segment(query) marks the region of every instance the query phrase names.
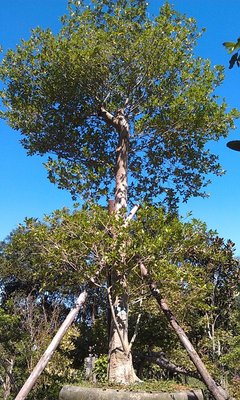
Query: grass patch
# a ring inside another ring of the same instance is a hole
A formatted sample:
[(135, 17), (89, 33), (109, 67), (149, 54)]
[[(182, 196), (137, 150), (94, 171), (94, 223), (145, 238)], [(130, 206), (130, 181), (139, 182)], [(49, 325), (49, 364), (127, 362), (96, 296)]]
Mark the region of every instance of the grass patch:
[(195, 380), (189, 384), (183, 384), (173, 380), (164, 380), (160, 381), (152, 380), (147, 381), (127, 386), (126, 385), (122, 385), (110, 384), (106, 382), (92, 383), (87, 381), (83, 381), (78, 383), (79, 386), (91, 387), (107, 389), (113, 389), (127, 391), (141, 392), (143, 391), (151, 393), (152, 392), (174, 392), (195, 389), (202, 389), (205, 387), (199, 381)]

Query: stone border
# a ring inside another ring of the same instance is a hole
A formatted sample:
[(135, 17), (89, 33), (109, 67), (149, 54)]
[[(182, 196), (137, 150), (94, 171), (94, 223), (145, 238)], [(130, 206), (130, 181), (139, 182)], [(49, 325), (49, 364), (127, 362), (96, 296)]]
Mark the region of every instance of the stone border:
[(109, 389), (91, 388), (77, 386), (73, 386), (67, 385), (62, 388), (59, 395), (59, 400), (204, 400), (203, 393), (201, 389), (190, 390), (173, 393), (159, 392), (153, 393), (143, 392), (139, 392), (120, 390)]

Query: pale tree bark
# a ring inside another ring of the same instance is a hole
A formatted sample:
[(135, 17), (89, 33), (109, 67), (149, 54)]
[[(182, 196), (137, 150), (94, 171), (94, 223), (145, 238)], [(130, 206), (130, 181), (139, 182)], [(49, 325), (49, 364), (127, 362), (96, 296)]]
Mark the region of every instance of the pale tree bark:
[(128, 185), (127, 178), (128, 157), (129, 137), (130, 132), (129, 131), (129, 125), (124, 115), (123, 110), (118, 110), (117, 119), (118, 132), (119, 136), (117, 151), (116, 174), (116, 178), (115, 201), (115, 208), (116, 212), (122, 209), (127, 209), (127, 189)]
[[(111, 273), (111, 286), (108, 287), (108, 292), (109, 304), (111, 312), (109, 344), (109, 355), (108, 378), (109, 382), (129, 384), (141, 381), (136, 375), (133, 367), (131, 349), (131, 341), (129, 344), (128, 331), (128, 301), (127, 286), (124, 277), (119, 276), (117, 271), (113, 270)], [(125, 226), (127, 226), (137, 211), (140, 206), (135, 205), (128, 216), (125, 220)], [(117, 280), (123, 290), (120, 296), (114, 292), (115, 287)]]
[(136, 376), (133, 366), (131, 350), (130, 349), (128, 335), (128, 299), (126, 295), (116, 296), (113, 305), (111, 297), (108, 299), (111, 305), (112, 313), (110, 336), (109, 349), (109, 359), (108, 378), (109, 382), (119, 383), (124, 384), (130, 384), (140, 380)]
[[(112, 317), (110, 325), (109, 344), (109, 353), (108, 376), (109, 382), (128, 384), (133, 383), (139, 380), (134, 372), (131, 352), (129, 344), (128, 331), (128, 295), (127, 290), (126, 277), (116, 271), (112, 266), (111, 270), (109, 299)], [(117, 216), (122, 211), (126, 211), (127, 205), (127, 196), (128, 184), (127, 180), (128, 166), (128, 152), (130, 131), (128, 122), (123, 109), (119, 109), (115, 117), (101, 106), (100, 114), (105, 121), (113, 127), (118, 135), (118, 140), (116, 164), (115, 178), (116, 180), (114, 210)], [(125, 262), (125, 258), (124, 249), (120, 255), (122, 266)], [(116, 289), (116, 282), (121, 288), (121, 296)], [(126, 218), (125, 225), (129, 222)]]

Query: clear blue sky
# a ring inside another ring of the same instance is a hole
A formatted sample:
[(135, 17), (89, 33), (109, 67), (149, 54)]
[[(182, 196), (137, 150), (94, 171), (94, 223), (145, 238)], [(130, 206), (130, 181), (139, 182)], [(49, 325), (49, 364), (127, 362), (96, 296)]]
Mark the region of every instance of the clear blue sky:
[[(65, 206), (72, 207), (72, 201), (70, 195), (66, 192), (59, 190), (47, 181), (47, 174), (44, 168), (40, 157), (28, 157), (19, 143), (19, 134), (11, 130), (4, 121), (0, 121), (0, 240), (4, 239), (26, 216), (39, 218), (55, 209)], [(226, 99), (230, 107), (240, 108), (240, 69), (228, 70), (228, 56), (222, 45), (224, 41), (237, 39), (240, 35), (238, 23), (240, 19), (240, 9), (238, 0), (170, 0), (177, 10), (197, 20), (199, 28), (207, 28), (196, 49), (197, 54), (211, 60), (213, 65), (222, 64), (226, 66), (226, 76), (224, 84), (218, 90), (218, 94)], [(210, 197), (206, 199), (191, 199), (187, 205), (180, 206), (181, 215), (184, 215), (191, 210), (194, 217), (199, 218), (207, 222), (209, 228), (216, 229), (221, 236), (232, 239), (236, 244), (236, 254), (240, 255), (240, 211), (239, 207), (240, 193), (240, 153), (231, 151), (226, 148), (226, 139), (214, 145), (214, 152), (219, 155), (223, 168), (227, 171), (225, 176), (221, 178), (214, 178), (208, 189)], [(0, 43), (5, 51), (9, 48), (14, 48), (21, 38), (27, 39), (30, 34), (30, 29), (37, 26), (44, 28), (49, 27), (56, 32), (60, 26), (59, 19), (65, 12), (68, 0), (0, 0)], [(149, 0), (150, 10), (155, 13), (164, 1)], [(230, 132), (229, 139), (240, 139), (240, 121), (236, 121), (237, 131)]]

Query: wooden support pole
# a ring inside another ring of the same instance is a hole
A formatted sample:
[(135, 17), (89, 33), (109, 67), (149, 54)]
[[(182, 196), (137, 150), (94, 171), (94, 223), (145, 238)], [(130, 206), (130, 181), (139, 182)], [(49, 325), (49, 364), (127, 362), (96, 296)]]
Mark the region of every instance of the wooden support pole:
[(27, 380), (14, 400), (24, 400), (27, 396), (39, 377), (49, 361), (53, 355), (60, 342), (68, 329), (76, 317), (80, 310), (81, 306), (85, 303), (87, 296), (87, 292), (83, 291), (78, 297), (74, 307), (69, 313), (54, 337), (43, 355), (40, 359)]
[(203, 381), (212, 395), (215, 400), (231, 400), (231, 398), (225, 390), (220, 386), (216, 383), (207, 370), (204, 364), (196, 351), (182, 328), (180, 326), (176, 318), (173, 313), (170, 309), (166, 301), (162, 296), (155, 282), (154, 283), (148, 273), (147, 269), (143, 263), (140, 263), (140, 269), (142, 277), (146, 280), (149, 286), (151, 293), (156, 300), (161, 309), (165, 315), (171, 326), (174, 330), (178, 337), (181, 343), (187, 352), (191, 360), (195, 366)]

